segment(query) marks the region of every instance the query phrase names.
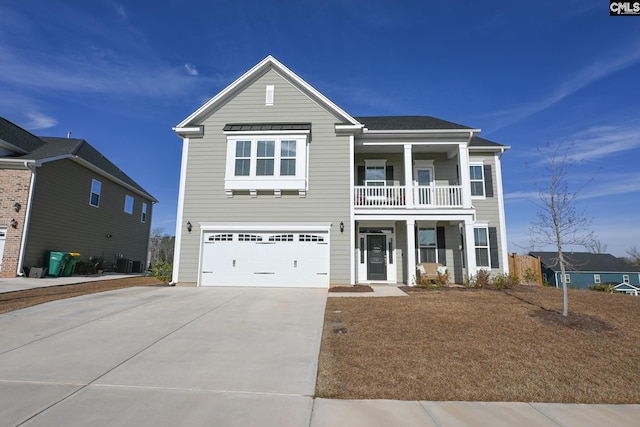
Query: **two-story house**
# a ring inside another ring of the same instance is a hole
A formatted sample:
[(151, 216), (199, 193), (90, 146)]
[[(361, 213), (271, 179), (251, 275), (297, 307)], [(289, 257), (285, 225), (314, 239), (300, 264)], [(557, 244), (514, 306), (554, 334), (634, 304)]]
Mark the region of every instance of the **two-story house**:
[(173, 282), (206, 286), (254, 286), (327, 287), (331, 284), (382, 283), (415, 284), (416, 265), (421, 262), (436, 262), (446, 265), (452, 281), (459, 283), (482, 268), (495, 273), (508, 270), (500, 158), (508, 147), (480, 138), (477, 129), (426, 116), (376, 117), (353, 117), (274, 58), (267, 57), (173, 128), (183, 141)]
[(24, 275), (30, 267), (49, 267), (48, 251), (79, 252), (84, 262), (90, 257), (104, 258), (104, 267), (111, 270), (121, 258), (137, 261), (142, 268), (146, 265), (149, 241), (152, 207), (156, 200), (137, 183), (83, 139), (46, 137), (38, 137), (0, 117), (0, 277), (14, 277)]

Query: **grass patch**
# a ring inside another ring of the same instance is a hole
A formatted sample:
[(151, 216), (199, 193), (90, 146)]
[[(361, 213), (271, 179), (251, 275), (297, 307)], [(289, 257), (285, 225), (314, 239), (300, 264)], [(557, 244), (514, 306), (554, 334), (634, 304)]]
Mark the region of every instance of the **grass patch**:
[[(407, 298), (329, 298), (327, 302), (316, 392), (319, 397), (345, 399), (382, 399), (452, 401), (503, 401), (593, 403), (640, 403), (640, 298), (625, 295), (569, 290), (570, 317), (561, 317), (562, 297), (560, 289), (527, 286), (520, 286), (513, 290), (449, 289), (414, 292)], [(340, 322), (344, 331), (338, 334), (333, 332), (335, 322)]]

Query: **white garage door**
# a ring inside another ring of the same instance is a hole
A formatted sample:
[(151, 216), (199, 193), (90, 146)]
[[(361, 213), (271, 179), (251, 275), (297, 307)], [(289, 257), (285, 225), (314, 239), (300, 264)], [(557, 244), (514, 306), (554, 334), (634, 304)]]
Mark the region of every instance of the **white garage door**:
[(329, 287), (329, 244), (327, 232), (289, 232), (285, 231), (271, 232), (219, 232), (204, 232), (201, 282), (201, 286), (259, 286), (282, 287)]

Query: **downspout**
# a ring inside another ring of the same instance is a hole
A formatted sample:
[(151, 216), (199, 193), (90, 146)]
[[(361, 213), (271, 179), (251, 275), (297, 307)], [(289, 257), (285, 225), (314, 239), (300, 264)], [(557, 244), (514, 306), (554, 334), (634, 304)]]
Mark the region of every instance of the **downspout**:
[(17, 271), (17, 276), (24, 276), (23, 270), (24, 258), (24, 254), (25, 252), (31, 213), (32, 209), (33, 196), (35, 187), (36, 175), (36, 165), (25, 161), (24, 166), (31, 171), (31, 179), (27, 204), (25, 215), (22, 237), (19, 254), (18, 260)]

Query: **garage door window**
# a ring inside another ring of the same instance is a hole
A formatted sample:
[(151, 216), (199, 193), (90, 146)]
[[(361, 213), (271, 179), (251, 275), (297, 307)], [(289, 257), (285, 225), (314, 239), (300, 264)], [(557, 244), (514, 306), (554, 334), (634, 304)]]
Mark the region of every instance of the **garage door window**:
[(324, 238), (323, 236), (315, 235), (305, 235), (301, 234), (299, 237), (299, 241), (314, 242), (324, 242)]
[(241, 241), (263, 241), (263, 240), (262, 236), (249, 234), (239, 234), (238, 236), (238, 240)]
[(278, 235), (270, 236), (269, 239), (270, 242), (290, 242), (294, 241), (293, 234), (287, 234), (283, 235)]

